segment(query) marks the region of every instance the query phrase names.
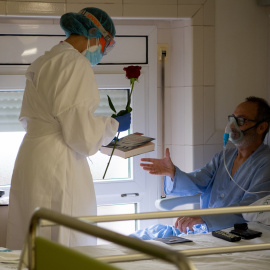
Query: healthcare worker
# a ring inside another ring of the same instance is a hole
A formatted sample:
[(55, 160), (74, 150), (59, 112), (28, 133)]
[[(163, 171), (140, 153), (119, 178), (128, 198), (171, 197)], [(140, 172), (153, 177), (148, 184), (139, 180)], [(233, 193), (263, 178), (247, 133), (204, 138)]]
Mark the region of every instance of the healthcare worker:
[[(21, 145), (16, 160), (11, 183), (7, 236), (7, 247), (14, 249), (22, 249), (31, 216), (36, 207), (45, 207), (72, 216), (91, 216), (96, 215), (97, 208), (93, 181), (86, 157), (95, 154), (102, 144), (106, 145), (112, 140), (118, 130), (124, 130), (130, 128), (130, 114), (116, 120), (110, 117), (97, 116), (93, 115), (100, 101), (98, 89), (91, 65), (96, 65), (114, 44), (115, 28), (111, 18), (102, 10), (95, 8), (86, 8), (78, 13), (65, 13), (60, 20), (60, 24), (67, 37), (65, 41), (61, 42), (31, 64), (26, 73), (26, 84), (21, 112), (19, 119), (27, 132)], [(45, 228), (43, 233), (52, 239), (68, 246), (90, 245), (96, 242), (94, 238), (55, 226), (51, 228)]]

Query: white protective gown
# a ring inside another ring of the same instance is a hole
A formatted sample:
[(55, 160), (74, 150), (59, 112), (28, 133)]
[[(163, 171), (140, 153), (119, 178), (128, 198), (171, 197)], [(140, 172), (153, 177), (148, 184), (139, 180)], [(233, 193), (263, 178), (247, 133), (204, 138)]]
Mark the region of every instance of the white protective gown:
[[(118, 122), (111, 117), (92, 116), (100, 101), (98, 89), (90, 63), (85, 57), (66, 42), (62, 42), (40, 57), (29, 67), (26, 73), (26, 85), (20, 117), (22, 123), (27, 132), (20, 147), (15, 164), (11, 185), (7, 237), (7, 247), (14, 249), (22, 248), (31, 215), (36, 207), (44, 207), (73, 216), (85, 216), (96, 215), (96, 201), (92, 177), (86, 157), (95, 154), (102, 144), (106, 145), (112, 140), (118, 130)], [(47, 229), (43, 232), (53, 239), (70, 246), (95, 244), (95, 239), (66, 230), (57, 228)]]

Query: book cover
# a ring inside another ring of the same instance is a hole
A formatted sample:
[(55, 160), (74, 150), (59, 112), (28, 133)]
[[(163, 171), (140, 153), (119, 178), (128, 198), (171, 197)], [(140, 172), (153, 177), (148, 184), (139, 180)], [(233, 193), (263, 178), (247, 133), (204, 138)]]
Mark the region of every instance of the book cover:
[[(150, 137), (134, 134), (130, 134), (118, 140), (117, 144), (116, 142), (116, 147), (114, 151), (113, 155), (118, 156), (124, 158), (126, 158), (134, 156), (152, 151), (155, 149), (155, 145), (152, 141), (155, 139)], [(102, 146), (100, 150), (100, 152), (107, 155), (111, 155), (115, 142), (116, 141), (112, 141), (111, 143), (106, 146)]]
[(189, 242), (193, 242), (193, 241), (188, 239), (177, 236), (166, 236), (168, 237), (157, 238), (153, 240), (158, 241), (168, 244), (173, 244), (182, 243)]

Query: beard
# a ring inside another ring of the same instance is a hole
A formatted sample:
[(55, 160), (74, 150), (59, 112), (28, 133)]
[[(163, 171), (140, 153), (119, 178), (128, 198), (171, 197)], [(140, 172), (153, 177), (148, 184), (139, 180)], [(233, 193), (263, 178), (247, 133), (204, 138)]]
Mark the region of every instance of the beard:
[(249, 130), (248, 132), (244, 134), (243, 139), (239, 142), (235, 143), (235, 146), (240, 147), (248, 147), (253, 144), (256, 139), (257, 139), (257, 135), (255, 130)]
[(235, 141), (240, 140), (243, 135), (241, 131), (240, 130), (240, 129), (231, 128), (230, 136), (232, 141)]

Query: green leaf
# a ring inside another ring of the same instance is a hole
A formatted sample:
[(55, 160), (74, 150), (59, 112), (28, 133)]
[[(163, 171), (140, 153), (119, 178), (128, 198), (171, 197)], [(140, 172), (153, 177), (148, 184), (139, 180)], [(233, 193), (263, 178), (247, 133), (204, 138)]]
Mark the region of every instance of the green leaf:
[(131, 107), (127, 107), (126, 110), (129, 114), (132, 110), (132, 108)]
[(116, 113), (116, 110), (111, 100), (111, 99), (107, 94), (108, 100), (108, 102), (111, 109)]
[(128, 113), (128, 111), (126, 110), (122, 110), (118, 112), (117, 115), (118, 116), (122, 116)]

